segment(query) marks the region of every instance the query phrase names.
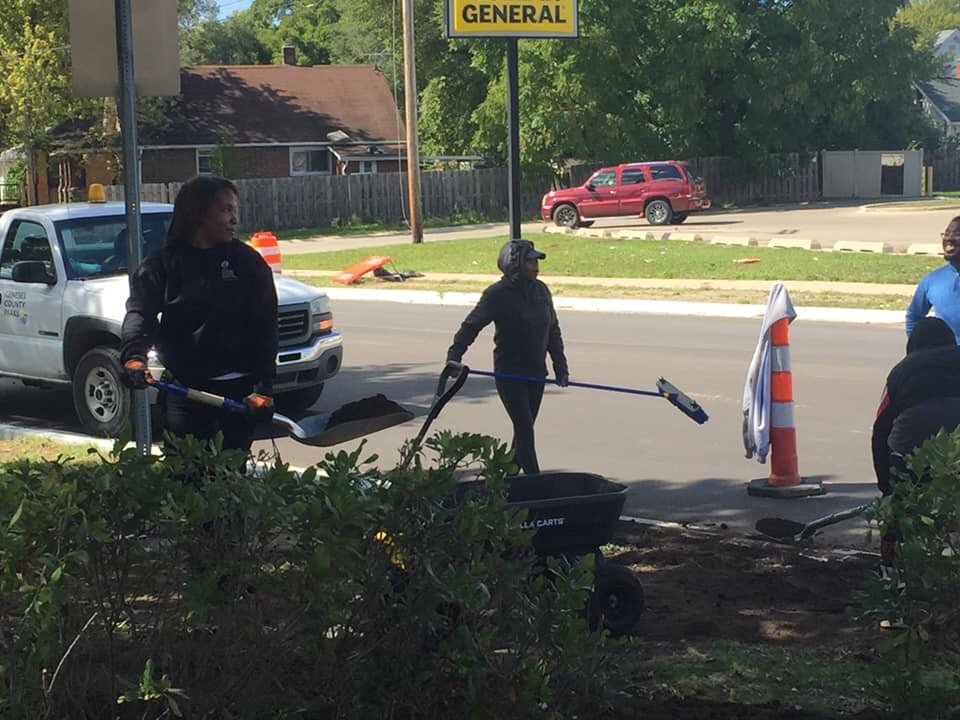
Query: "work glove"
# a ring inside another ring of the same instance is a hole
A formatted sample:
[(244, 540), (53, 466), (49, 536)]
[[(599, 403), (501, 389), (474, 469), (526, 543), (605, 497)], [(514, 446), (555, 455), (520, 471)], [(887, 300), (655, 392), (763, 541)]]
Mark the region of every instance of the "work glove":
[(464, 370), (464, 365), (459, 361), (448, 359), (446, 362), (446, 368), (449, 372), (450, 377), (455, 379), (459, 377)]
[(569, 383), (569, 375), (566, 373), (564, 373), (556, 376), (556, 384), (561, 387), (567, 387)]
[(274, 413), (274, 402), (272, 397), (254, 392), (243, 398), (243, 402), (247, 407), (254, 418), (259, 421), (268, 422), (272, 420)]
[(150, 375), (146, 360), (138, 357), (133, 357), (125, 362), (123, 368), (122, 380), (128, 387), (134, 390), (142, 390), (148, 387), (152, 378)]

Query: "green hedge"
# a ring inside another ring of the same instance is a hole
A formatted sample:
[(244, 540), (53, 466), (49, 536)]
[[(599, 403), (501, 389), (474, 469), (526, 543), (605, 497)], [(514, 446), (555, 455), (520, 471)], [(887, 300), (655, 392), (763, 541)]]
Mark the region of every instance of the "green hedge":
[[(508, 448), (489, 437), (439, 433), (407, 468), (378, 471), (361, 450), (333, 455), (300, 475), (275, 460), (260, 474), (245, 473), (241, 455), (216, 452), (188, 440), (161, 460), (118, 450), (93, 461), (22, 462), (0, 468), (0, 716), (15, 718), (107, 717), (276, 718), (558, 718), (601, 714), (621, 681), (609, 666), (608, 638), (586, 632), (583, 609), (592, 580), (592, 557), (571, 565), (552, 560), (545, 571), (536, 564), (518, 513), (505, 505), (504, 475), (513, 468)], [(459, 503), (452, 502), (457, 478), (466, 473), (484, 481)]]

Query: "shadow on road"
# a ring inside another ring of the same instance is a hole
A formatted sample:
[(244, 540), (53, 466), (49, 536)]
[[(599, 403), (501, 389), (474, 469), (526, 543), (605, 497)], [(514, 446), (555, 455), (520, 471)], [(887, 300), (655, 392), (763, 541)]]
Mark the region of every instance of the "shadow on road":
[[(298, 419), (310, 414), (332, 411), (348, 403), (380, 394), (403, 406), (415, 414), (416, 418), (412, 423), (419, 423), (429, 410), (435, 393), (442, 368), (439, 363), (435, 368), (422, 364), (395, 363), (374, 366), (346, 367), (325, 389), (321, 400), (308, 411), (291, 416)], [(471, 376), (452, 402), (465, 403), (476, 403), (487, 399), (496, 392), (492, 380), (478, 376)], [(275, 426), (258, 428), (257, 439), (264, 439), (285, 437), (283, 430)]]

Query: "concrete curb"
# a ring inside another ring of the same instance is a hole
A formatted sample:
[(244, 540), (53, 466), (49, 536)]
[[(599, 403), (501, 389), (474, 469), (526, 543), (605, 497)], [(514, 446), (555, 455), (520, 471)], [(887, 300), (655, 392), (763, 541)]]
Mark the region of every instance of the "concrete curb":
[[(762, 318), (766, 309), (765, 305), (760, 305), (621, 299), (553, 297), (556, 309), (586, 312), (601, 312), (615, 314), (629, 314), (731, 318)], [(349, 300), (457, 307), (467, 307), (475, 305), (481, 293), (471, 293), (424, 291), (352, 289), (331, 287), (326, 290), (330, 298), (336, 300)], [(797, 307), (799, 319), (818, 322), (895, 325), (903, 324), (903, 311), (817, 307)]]
[[(910, 207), (908, 202), (899, 202), (868, 204), (860, 206), (859, 211), (872, 213), (881, 212), (926, 212), (944, 210), (960, 210), (960, 199), (953, 203), (944, 203), (941, 205), (931, 205), (919, 207)], [(934, 195), (920, 198), (916, 198), (916, 202), (928, 202), (932, 200), (937, 200), (938, 196)], [(957, 200), (954, 198), (948, 198), (944, 197), (943, 200)]]
[(943, 249), (941, 244), (927, 243), (916, 243), (908, 246), (906, 254), (915, 255), (943, 256)]
[(887, 243), (878, 244), (878, 243), (862, 241), (837, 241), (832, 248), (834, 252), (858, 252), (881, 253), (894, 253), (894, 248), (891, 244)]
[(773, 237), (768, 241), (766, 246), (772, 248), (796, 249), (811, 250), (821, 250), (821, 244), (816, 240), (791, 237), (784, 237)]

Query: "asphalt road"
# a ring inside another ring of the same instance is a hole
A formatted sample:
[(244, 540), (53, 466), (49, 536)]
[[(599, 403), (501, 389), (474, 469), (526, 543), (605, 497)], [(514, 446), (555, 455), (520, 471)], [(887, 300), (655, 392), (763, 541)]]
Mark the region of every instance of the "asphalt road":
[[(749, 236), (764, 242), (776, 237), (783, 237), (816, 241), (824, 248), (831, 248), (839, 241), (869, 242), (880, 248), (887, 244), (897, 251), (904, 251), (912, 244), (940, 244), (940, 234), (953, 216), (960, 214), (958, 209), (893, 210), (887, 209), (867, 209), (861, 204), (820, 202), (806, 205), (796, 204), (728, 211), (712, 211), (693, 215), (681, 226), (663, 226), (659, 229), (714, 236), (718, 235)], [(332, 236), (309, 240), (286, 241), (281, 244), (283, 254), (294, 254), (410, 243), (409, 233), (382, 233), (370, 236)], [(507, 224), (485, 224), (463, 227), (426, 230), (425, 241), (433, 241), (488, 236), (508, 236)], [(598, 219), (593, 228), (614, 230), (649, 229), (647, 221), (632, 217)], [(523, 232), (541, 231), (546, 223), (535, 222), (523, 224)]]
[[(744, 379), (760, 326), (757, 321), (566, 312), (560, 315), (573, 379), (651, 389), (661, 374), (699, 401), (711, 417), (700, 427), (661, 399), (575, 388), (548, 387), (537, 429), (541, 467), (595, 472), (630, 486), (625, 512), (634, 516), (726, 526), (748, 532), (759, 517), (778, 516), (805, 521), (866, 501), (875, 494), (869, 451), (870, 427), (886, 372), (902, 355), (904, 340), (900, 329), (796, 322), (791, 337), (801, 475), (822, 479), (829, 491), (825, 496), (791, 501), (750, 497), (745, 484), (768, 474), (768, 466), (744, 458), (741, 439), (741, 402)], [(418, 419), (369, 437), (365, 448), (380, 455), (382, 464), (396, 460), (401, 443), (413, 437), (429, 404), (448, 344), (466, 309), (384, 303), (340, 301), (336, 308), (336, 321), (345, 336), (344, 370), (329, 385), (315, 410), (326, 410), (380, 392), (418, 412)], [(433, 429), (486, 433), (509, 440), (509, 426), (490, 379), (473, 376), (437, 419)], [(0, 381), (0, 420), (78, 432), (68, 391), (30, 389), (8, 380)], [(280, 437), (274, 441), (284, 460), (298, 467), (318, 462), (324, 451)], [(477, 369), (491, 369), (492, 330), (485, 331), (464, 359)], [(827, 536), (851, 545), (863, 542), (859, 523), (846, 523)], [(257, 442), (255, 449), (270, 450), (270, 440)]]
[[(570, 312), (560, 316), (573, 379), (652, 389), (661, 374), (697, 399), (710, 414), (710, 422), (700, 427), (661, 399), (575, 388), (548, 388), (537, 428), (541, 468), (596, 472), (631, 486), (625, 512), (635, 516), (729, 526), (747, 531), (760, 516), (781, 516), (804, 521), (869, 500), (875, 493), (869, 449), (870, 428), (882, 385), (889, 368), (902, 356), (904, 340), (900, 329), (799, 323), (793, 327), (792, 343), (800, 474), (822, 479), (830, 492), (822, 497), (788, 501), (747, 496), (746, 483), (769, 473), (769, 467), (744, 458), (741, 437), (741, 403), (744, 380), (760, 327), (757, 321), (614, 315)], [(428, 407), (448, 344), (466, 309), (340, 301), (335, 317), (346, 338), (343, 372), (328, 387), (317, 409), (332, 409), (344, 403), (380, 392), (423, 415)], [(490, 379), (474, 376), (446, 407), (433, 428), (485, 433), (509, 439), (509, 426)], [(397, 459), (397, 448), (418, 431), (420, 420), (370, 436), (366, 447), (387, 462)], [(286, 461), (300, 466), (317, 461), (318, 451), (285, 439), (276, 443)], [(492, 331), (485, 331), (464, 359), (477, 369), (491, 369)], [(861, 526), (850, 522), (830, 535), (847, 543), (862, 543)]]

